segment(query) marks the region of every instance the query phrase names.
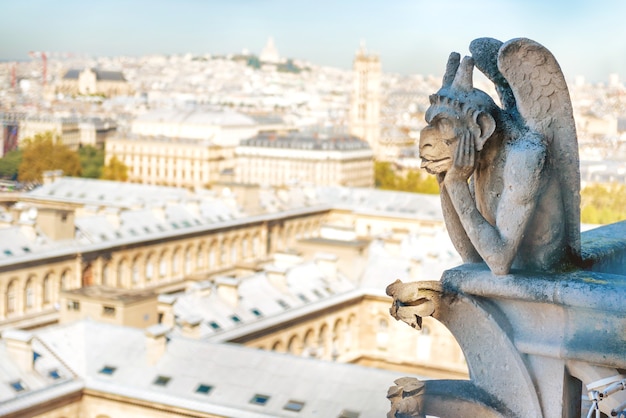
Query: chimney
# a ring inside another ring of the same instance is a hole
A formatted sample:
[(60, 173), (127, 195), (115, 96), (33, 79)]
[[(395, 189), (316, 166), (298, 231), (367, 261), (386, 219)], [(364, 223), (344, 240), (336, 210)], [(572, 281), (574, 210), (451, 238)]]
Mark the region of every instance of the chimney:
[(169, 327), (173, 327), (175, 325), (175, 321), (173, 307), (177, 299), (177, 296), (169, 294), (162, 294), (158, 296), (157, 303), (157, 310), (159, 319), (159, 323)]
[(11, 206), (9, 210), (9, 212), (11, 216), (11, 223), (16, 226), (19, 222), (21, 217), (21, 214), (24, 208), (21, 204), (16, 204), (12, 206)]
[(197, 339), (200, 337), (200, 326), (202, 319), (200, 316), (192, 315), (187, 317), (182, 320), (182, 335), (186, 337)]
[(149, 327), (145, 330), (146, 340), (146, 359), (149, 365), (155, 365), (160, 359), (165, 352), (167, 343), (167, 339), (166, 335), (170, 330), (172, 328), (164, 324), (157, 324)]
[(73, 239), (75, 236), (74, 210), (53, 208), (39, 207), (37, 209), (37, 226), (46, 236), (53, 240), (60, 240)]
[(238, 287), (240, 283), (240, 280), (235, 278), (229, 277), (218, 277), (215, 281), (217, 288), (217, 292), (218, 296), (224, 300), (232, 306), (237, 306), (239, 300)]
[(283, 251), (279, 251), (274, 254), (274, 265), (281, 268), (287, 268), (295, 266), (302, 263), (304, 260), (299, 253), (293, 250), (285, 250)]
[(49, 171), (45, 171), (42, 173), (43, 183), (45, 185), (51, 184), (53, 183), (58, 179), (63, 177), (63, 171), (61, 170), (47, 170)]
[(288, 269), (284, 267), (279, 267), (275, 265), (269, 265), (265, 267), (265, 271), (268, 279), (270, 283), (282, 291), (287, 291), (288, 286), (287, 285), (287, 273)]
[(324, 275), (324, 277), (330, 281), (335, 281), (337, 278), (337, 274), (338, 270), (337, 266), (338, 260), (338, 256), (334, 254), (330, 253), (317, 253), (315, 256), (315, 261), (317, 265), (320, 269)]
[(33, 335), (29, 332), (21, 330), (9, 329), (2, 332), (2, 337), (5, 341), (7, 351), (10, 356), (17, 364), (21, 371), (32, 371), (34, 364), (34, 353), (32, 347), (32, 343)]

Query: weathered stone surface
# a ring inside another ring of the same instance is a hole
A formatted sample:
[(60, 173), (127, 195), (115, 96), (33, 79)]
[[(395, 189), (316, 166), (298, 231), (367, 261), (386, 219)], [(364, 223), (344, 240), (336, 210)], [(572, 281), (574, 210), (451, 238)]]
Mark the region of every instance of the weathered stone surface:
[[(395, 399), (391, 410), (404, 411), (410, 404), (419, 406), (419, 413), (442, 417), (505, 416), (510, 417), (580, 417), (580, 394), (585, 386), (604, 378), (615, 376), (626, 367), (626, 275), (584, 270), (575, 270), (563, 273), (514, 271), (507, 275), (495, 276), (484, 264), (462, 265), (444, 272), (441, 281), (402, 283), (397, 281), (388, 287), (388, 294), (394, 298), (391, 310), (393, 317), (411, 324), (416, 321), (413, 310), (415, 306), (425, 306), (425, 299), (434, 305), (432, 316), (444, 324), (453, 334), (463, 349), (470, 372), (471, 381), (425, 381), (423, 390), (416, 395)], [(595, 260), (594, 266), (602, 266), (602, 255), (619, 256), (617, 240), (624, 240), (624, 235), (611, 235), (620, 231), (621, 224), (582, 234), (582, 243), (590, 242), (593, 237), (606, 236), (599, 244), (582, 248), (587, 260)], [(604, 399), (598, 406), (606, 414), (626, 400), (626, 390)], [(473, 403), (484, 410), (479, 414), (458, 412), (459, 405)], [(388, 415), (392, 417), (424, 416), (417, 413), (413, 415)]]
[[(578, 261), (580, 250), (579, 214), (580, 182), (577, 140), (569, 93), (558, 63), (547, 49), (533, 41), (521, 38), (503, 43), (494, 39), (482, 38), (471, 43), (472, 57), (465, 57), (461, 62), (459, 54), (451, 53), (441, 89), (430, 97), (431, 105), (426, 113), (427, 126), (421, 131), (420, 148), (423, 168), (438, 177), (445, 221), (454, 244), (465, 262), (485, 262), (495, 274), (506, 274), (514, 267), (538, 271), (559, 270)], [(496, 84), (503, 106), (499, 107), (487, 94), (473, 87), (472, 76), (474, 64)]]
[[(588, 232), (581, 237), (579, 230), (579, 182), (577, 142), (569, 95), (560, 69), (552, 54), (536, 42), (526, 39), (515, 39), (505, 43), (484, 37), (471, 43), (472, 58), (451, 54), (442, 87), (432, 98), (419, 144), (424, 168), (439, 178), (444, 216), (451, 238), (467, 264), (444, 272), (441, 281), (403, 283), (397, 280), (386, 288), (393, 300), (390, 315), (417, 329), (427, 314), (443, 323), (456, 338), (464, 353), (470, 373), (470, 381), (419, 381), (407, 378), (397, 379), (387, 395), (392, 404), (388, 418), (435, 416), (440, 417), (520, 417), (557, 418), (581, 416), (581, 394), (584, 387), (604, 415), (626, 413), (626, 374), (626, 333), (626, 221)], [(485, 93), (473, 88), (471, 79), (474, 62), (495, 84), (503, 106), (498, 106)]]

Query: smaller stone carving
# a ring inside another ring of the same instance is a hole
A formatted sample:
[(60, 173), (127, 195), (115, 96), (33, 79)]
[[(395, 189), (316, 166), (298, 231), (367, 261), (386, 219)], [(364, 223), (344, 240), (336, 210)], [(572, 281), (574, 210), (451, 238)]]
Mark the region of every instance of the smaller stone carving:
[(387, 397), (391, 402), (391, 408), (387, 415), (388, 418), (418, 418), (422, 415), (418, 412), (422, 410), (421, 403), (422, 399), (421, 395), (424, 389), (424, 382), (414, 378), (404, 377), (393, 381), (396, 385), (389, 388)]
[[(425, 115), (428, 126), (421, 131), (420, 148), (422, 167), (438, 178), (444, 217), (451, 239), (465, 262), (485, 262), (496, 275), (508, 274), (511, 267), (539, 271), (559, 270), (577, 260), (580, 253), (579, 200), (580, 181), (576, 132), (568, 90), (558, 63), (546, 48), (528, 39), (515, 39), (504, 43), (487, 37), (471, 42), (472, 57), (461, 59), (457, 52), (450, 55), (441, 89), (430, 97), (431, 104)], [(475, 64), (495, 85), (503, 107), (497, 106), (489, 95), (473, 87), (472, 75)]]

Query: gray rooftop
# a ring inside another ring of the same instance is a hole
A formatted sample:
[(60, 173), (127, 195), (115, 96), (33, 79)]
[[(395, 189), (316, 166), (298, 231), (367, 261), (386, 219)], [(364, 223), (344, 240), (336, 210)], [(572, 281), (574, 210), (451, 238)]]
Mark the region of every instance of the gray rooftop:
[[(20, 370), (4, 350), (4, 341), (0, 340), (0, 379), (4, 385), (0, 385), (0, 411), (10, 411), (37, 402), (39, 398), (31, 397), (29, 402), (23, 402), (25, 396), (58, 390), (58, 383), (51, 382), (46, 371), (52, 367), (59, 371), (64, 381), (114, 395), (124, 395), (140, 400), (184, 408), (194, 411), (241, 418), (272, 417), (338, 417), (343, 410), (356, 412), (360, 418), (385, 416), (389, 404), (386, 398), (386, 389), (398, 377), (398, 373), (346, 364), (342, 364), (253, 349), (231, 344), (217, 344), (174, 336), (168, 342), (165, 351), (154, 365), (147, 361), (147, 336), (143, 330), (83, 320), (78, 322), (46, 328), (35, 332), (35, 348), (44, 354), (36, 360), (36, 370), (29, 374)], [(6, 383), (20, 378), (28, 388), (18, 394)], [(303, 403), (300, 413), (289, 411), (284, 408), (290, 400)], [(258, 394), (269, 397), (264, 404), (256, 404), (252, 401)], [(159, 375), (169, 379), (165, 385), (154, 384)], [(207, 393), (197, 392), (199, 384), (210, 387)], [(102, 373), (103, 367), (108, 367), (110, 373)], [(44, 344), (50, 351), (43, 351)]]
[(307, 150), (336, 150), (340, 151), (361, 150), (369, 150), (370, 147), (368, 143), (356, 137), (347, 135), (318, 135), (296, 132), (286, 134), (262, 133), (254, 137), (240, 141), (240, 146), (245, 147), (284, 148)]

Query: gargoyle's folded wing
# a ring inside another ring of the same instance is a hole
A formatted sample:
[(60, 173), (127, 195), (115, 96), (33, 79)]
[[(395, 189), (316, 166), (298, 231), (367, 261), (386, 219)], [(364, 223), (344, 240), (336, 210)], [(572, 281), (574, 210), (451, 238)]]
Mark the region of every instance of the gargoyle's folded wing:
[(580, 256), (580, 181), (578, 147), (575, 125), (570, 97), (562, 71), (554, 56), (544, 47), (537, 42), (524, 38), (509, 40), (500, 47), (498, 57), (498, 69), (506, 79), (514, 95), (517, 108), (526, 126), (542, 134), (550, 150), (555, 170), (559, 175), (563, 194), (566, 228), (570, 250), (574, 256)]

